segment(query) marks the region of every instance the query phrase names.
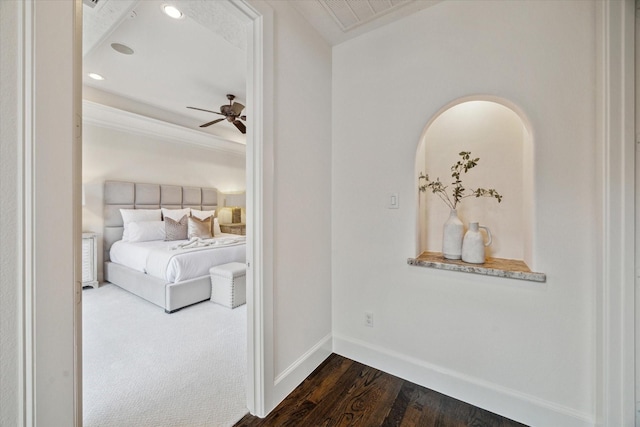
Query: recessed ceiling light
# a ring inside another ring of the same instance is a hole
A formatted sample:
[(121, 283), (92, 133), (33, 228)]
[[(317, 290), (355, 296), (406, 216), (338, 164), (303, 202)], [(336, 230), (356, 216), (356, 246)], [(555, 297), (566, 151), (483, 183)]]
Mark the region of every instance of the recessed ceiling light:
[(102, 75), (95, 73), (89, 73), (88, 76), (93, 79), (96, 80), (100, 80), (98, 81), (104, 80), (104, 77)]
[(174, 6), (170, 5), (164, 5), (163, 8), (164, 13), (168, 15), (170, 17), (175, 19), (179, 19), (183, 17), (183, 13), (178, 9)]
[(111, 47), (118, 52), (127, 55), (131, 55), (135, 52), (130, 47), (120, 43), (111, 43)]

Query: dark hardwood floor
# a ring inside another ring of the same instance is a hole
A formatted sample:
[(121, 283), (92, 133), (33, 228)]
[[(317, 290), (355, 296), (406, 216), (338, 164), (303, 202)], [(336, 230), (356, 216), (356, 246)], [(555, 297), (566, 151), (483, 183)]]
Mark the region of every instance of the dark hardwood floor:
[(333, 353), (267, 417), (263, 419), (247, 414), (233, 427), (274, 426), (310, 427), (323, 426), (352, 426), (365, 427), (386, 426), (461, 427), (465, 426), (482, 427), (520, 427), (524, 425), (420, 386)]

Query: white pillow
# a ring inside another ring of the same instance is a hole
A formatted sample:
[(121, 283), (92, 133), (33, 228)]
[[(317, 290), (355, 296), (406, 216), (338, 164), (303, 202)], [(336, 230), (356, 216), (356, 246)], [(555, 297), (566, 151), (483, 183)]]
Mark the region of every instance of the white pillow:
[(161, 221), (161, 209), (120, 209), (121, 214), (123, 221), (124, 229), (122, 241), (127, 241), (129, 232), (128, 226), (131, 222), (152, 221)]
[(190, 212), (190, 208), (176, 209), (174, 209), (162, 208), (162, 212), (163, 218), (170, 218), (177, 222), (179, 222), (185, 215), (189, 216)]
[(206, 210), (206, 211), (194, 209), (192, 207), (191, 212), (191, 216), (195, 217), (201, 220), (206, 220), (209, 216), (214, 216), (215, 212), (215, 210)]
[(222, 232), (219, 223), (218, 218), (214, 218), (213, 231), (213, 235), (216, 236), (222, 234)]
[(129, 223), (128, 242), (142, 242), (160, 240), (165, 240), (165, 225), (163, 221), (143, 221), (139, 222), (133, 222)]

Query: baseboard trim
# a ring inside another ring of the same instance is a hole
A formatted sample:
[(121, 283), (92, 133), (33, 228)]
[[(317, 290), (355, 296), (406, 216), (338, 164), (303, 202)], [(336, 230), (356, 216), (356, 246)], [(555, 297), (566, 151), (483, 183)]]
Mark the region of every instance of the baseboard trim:
[(471, 377), (380, 347), (355, 339), (333, 334), (333, 349), (335, 353), (455, 398), (528, 425), (533, 426), (592, 427), (596, 424), (593, 416), (541, 399), (485, 381)]
[(281, 402), (292, 391), (320, 365), (332, 352), (332, 334), (328, 334), (281, 373), (276, 376), (274, 380), (274, 401), (277, 407), (277, 402)]

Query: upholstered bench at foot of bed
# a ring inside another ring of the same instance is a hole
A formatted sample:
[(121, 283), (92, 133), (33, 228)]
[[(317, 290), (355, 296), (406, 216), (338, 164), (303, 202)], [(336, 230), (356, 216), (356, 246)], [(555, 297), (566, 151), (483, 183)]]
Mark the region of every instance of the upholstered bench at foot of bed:
[(211, 292), (211, 301), (230, 308), (235, 308), (246, 303), (246, 267), (244, 263), (232, 262), (233, 263), (224, 264), (212, 267), (209, 271), (210, 273), (212, 289)]

